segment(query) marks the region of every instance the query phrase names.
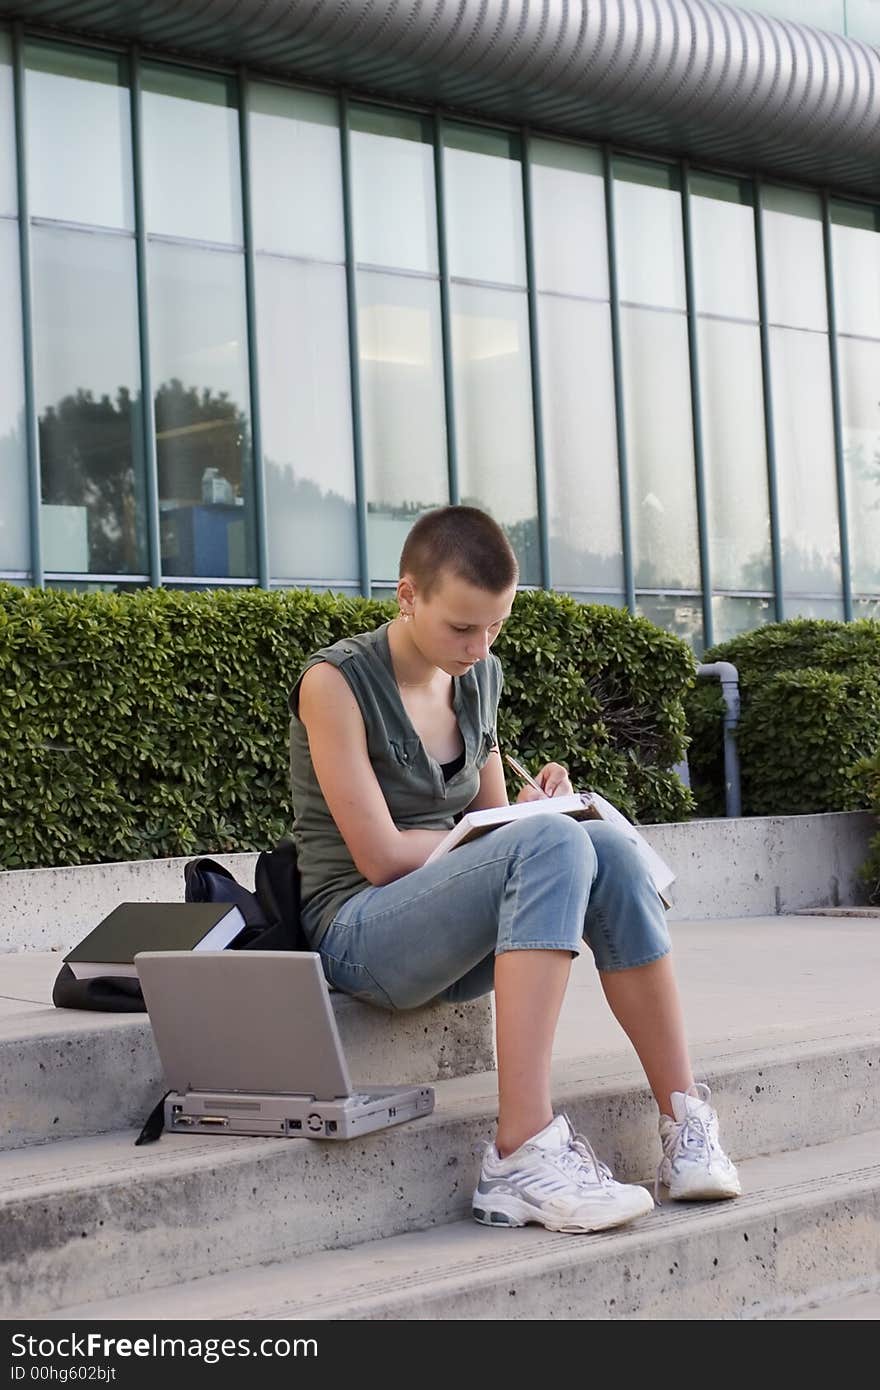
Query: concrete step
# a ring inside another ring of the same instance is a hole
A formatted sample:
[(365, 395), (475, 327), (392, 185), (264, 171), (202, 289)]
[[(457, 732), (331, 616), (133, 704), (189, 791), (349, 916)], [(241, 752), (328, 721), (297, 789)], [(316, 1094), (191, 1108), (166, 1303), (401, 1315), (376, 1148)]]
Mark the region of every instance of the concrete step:
[(880, 1131), (743, 1163), (744, 1197), (721, 1204), (665, 1204), (629, 1227), (592, 1236), (557, 1235), (532, 1227), (517, 1231), (489, 1231), (468, 1220), (274, 1264), (133, 1297), (77, 1303), (62, 1311), (61, 1318), (99, 1323), (115, 1319), (321, 1319), (678, 1319), (744, 1319), (787, 1316), (793, 1309), (859, 1283), (880, 1288)]
[[(432, 1116), (350, 1143), (166, 1135), (155, 1145), (133, 1148), (135, 1131), (28, 1147), (0, 1154), (0, 1317), (31, 1316), (86, 1300), (96, 1300), (226, 1272), (261, 1261), (279, 1260), (456, 1221), (467, 1214), (477, 1165), (473, 1147), (493, 1136), (497, 1077), (487, 1073), (438, 1083), (438, 1107)], [(765, 1045), (755, 1052), (707, 1049), (698, 1054), (698, 1074), (711, 1077), (729, 1151), (737, 1159), (850, 1136), (880, 1127), (880, 1037), (831, 1039), (822, 1043)], [(554, 1097), (622, 1180), (641, 1180), (652, 1176), (657, 1159), (656, 1114), (650, 1095), (633, 1066), (614, 1054), (555, 1066)]]
[[(37, 953), (1, 959), (5, 988), (18, 990), (10, 1010), (0, 1009), (0, 1150), (58, 1139), (105, 1133), (142, 1123), (166, 1088), (147, 1015), (115, 1015), (45, 1007), (60, 962), (55, 954)], [(342, 1042), (356, 1081), (386, 1083), (429, 1082), (487, 1070), (494, 1065), (493, 1020), (488, 998), (456, 1006), (434, 1006), (395, 1016), (334, 992), (331, 998)]]

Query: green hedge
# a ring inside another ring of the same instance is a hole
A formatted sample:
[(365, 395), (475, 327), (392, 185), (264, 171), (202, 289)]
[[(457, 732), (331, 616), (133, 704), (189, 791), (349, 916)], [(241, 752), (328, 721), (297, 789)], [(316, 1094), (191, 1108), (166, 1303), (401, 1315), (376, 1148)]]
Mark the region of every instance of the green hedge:
[[(0, 867), (15, 868), (264, 848), (290, 827), (287, 694), (308, 652), (346, 636), (376, 626), (394, 613), (391, 604), (298, 591), (140, 592), (127, 596), (30, 590), (0, 583)], [(613, 608), (581, 606), (565, 596), (522, 592), (495, 648), (504, 664), (507, 685), (500, 727), (501, 741), (534, 767), (552, 758), (569, 764), (576, 782), (591, 785), (643, 820), (681, 820), (691, 809), (690, 797), (669, 769), (683, 756), (685, 723), (682, 697), (694, 671), (691, 653), (679, 639)]]
[[(738, 733), (744, 815), (794, 814), (858, 809), (871, 804), (865, 780), (854, 775), (854, 764), (880, 749), (880, 622), (866, 619), (851, 623), (804, 619), (769, 625), (712, 648), (703, 660), (732, 662), (739, 670), (742, 707)], [(717, 681), (700, 681), (686, 698), (688, 725), (692, 740), (688, 757), (699, 815), (724, 815), (722, 733), (723, 704)]]

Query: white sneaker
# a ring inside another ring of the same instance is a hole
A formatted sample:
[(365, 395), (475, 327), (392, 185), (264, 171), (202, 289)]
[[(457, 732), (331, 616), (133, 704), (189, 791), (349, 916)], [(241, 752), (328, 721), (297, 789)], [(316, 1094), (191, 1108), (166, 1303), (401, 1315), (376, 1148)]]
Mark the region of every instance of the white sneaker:
[(739, 1196), (742, 1191), (736, 1168), (720, 1145), (718, 1134), (718, 1116), (710, 1104), (711, 1093), (707, 1085), (698, 1084), (693, 1088), (697, 1094), (673, 1092), (671, 1096), (674, 1118), (664, 1115), (660, 1116), (660, 1135), (664, 1154), (657, 1169), (657, 1184), (666, 1185), (672, 1200), (714, 1200)]
[(501, 1158), (494, 1144), (488, 1146), (483, 1158), (479, 1181), (473, 1196), (473, 1215), (479, 1223), (501, 1227), (517, 1227), (536, 1222), (555, 1232), (576, 1233), (597, 1231), (622, 1224), (653, 1210), (654, 1202), (645, 1187), (616, 1183), (609, 1169), (598, 1160), (586, 1138), (575, 1133), (566, 1116), (558, 1115), (547, 1127), (505, 1158)]

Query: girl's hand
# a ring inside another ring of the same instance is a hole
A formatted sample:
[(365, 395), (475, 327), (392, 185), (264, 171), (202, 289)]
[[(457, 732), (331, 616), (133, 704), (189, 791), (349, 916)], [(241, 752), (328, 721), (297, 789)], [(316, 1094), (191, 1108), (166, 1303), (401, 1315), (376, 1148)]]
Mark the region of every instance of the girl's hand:
[[(568, 775), (567, 769), (558, 763), (549, 763), (542, 768), (535, 778), (546, 797), (560, 796), (572, 794), (573, 788)], [(517, 797), (517, 802), (527, 802), (541, 799), (540, 793), (526, 784), (522, 789)]]

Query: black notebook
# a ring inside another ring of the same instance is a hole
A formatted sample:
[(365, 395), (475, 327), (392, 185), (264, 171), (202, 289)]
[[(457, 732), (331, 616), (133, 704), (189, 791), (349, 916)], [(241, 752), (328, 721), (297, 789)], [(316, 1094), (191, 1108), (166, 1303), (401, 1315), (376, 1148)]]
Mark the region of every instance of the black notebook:
[(221, 950), (228, 946), (245, 926), (244, 918), (237, 907), (228, 903), (139, 903), (121, 903), (81, 942), (63, 958), (77, 979), (108, 975), (138, 977), (133, 958), (138, 951), (170, 951)]

